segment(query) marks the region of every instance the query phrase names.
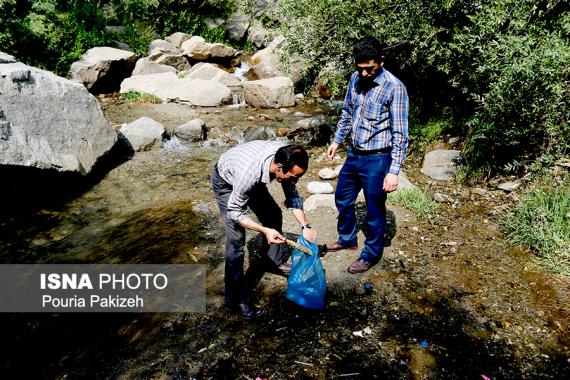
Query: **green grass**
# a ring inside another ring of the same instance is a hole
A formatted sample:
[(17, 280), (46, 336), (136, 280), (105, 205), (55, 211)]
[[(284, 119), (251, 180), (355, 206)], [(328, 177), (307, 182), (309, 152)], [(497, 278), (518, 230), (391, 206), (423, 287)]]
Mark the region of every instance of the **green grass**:
[[(567, 176), (566, 181), (562, 181), (557, 187), (552, 179), (547, 183), (551, 184), (550, 188), (543, 188), (535, 189), (526, 194), (516, 208), (507, 214), (503, 224), (512, 243), (527, 246), (536, 256), (538, 263), (554, 273), (570, 276), (570, 187), (568, 180), (570, 176)], [(540, 181), (544, 183), (544, 177)]]
[(123, 99), (127, 102), (146, 102), (156, 104), (162, 103), (161, 99), (153, 95), (145, 93), (141, 93), (136, 91), (129, 91), (127, 92), (122, 94)]
[(415, 188), (416, 189), (404, 189), (398, 190), (388, 195), (388, 202), (392, 204), (404, 207), (409, 210), (418, 214), (424, 218), (426, 218), (437, 210), (438, 206), (436, 202), (431, 199), (426, 193), (419, 189)]

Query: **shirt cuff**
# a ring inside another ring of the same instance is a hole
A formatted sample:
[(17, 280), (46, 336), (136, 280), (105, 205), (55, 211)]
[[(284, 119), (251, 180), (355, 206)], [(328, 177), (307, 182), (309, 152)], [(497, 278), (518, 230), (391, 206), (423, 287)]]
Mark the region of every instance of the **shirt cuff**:
[(236, 223), (238, 223), (245, 218), (246, 218), (247, 215), (245, 213), (237, 211), (228, 211), (227, 215), (229, 219), (235, 222)]
[(401, 169), (400, 165), (396, 164), (391, 164), (389, 169), (389, 173), (397, 175), (399, 175)]

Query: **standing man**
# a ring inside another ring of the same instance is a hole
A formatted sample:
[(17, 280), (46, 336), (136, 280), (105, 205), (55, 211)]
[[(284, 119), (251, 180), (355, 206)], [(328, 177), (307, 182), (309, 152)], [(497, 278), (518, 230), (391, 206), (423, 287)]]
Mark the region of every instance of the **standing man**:
[[(290, 272), (291, 265), (283, 261), (281, 245), (285, 240), (282, 234), (282, 211), (269, 193), (266, 185), (274, 179), (281, 183), (285, 196), (285, 204), (293, 213), (300, 225), (304, 238), (310, 241), (316, 240), (316, 234), (309, 224), (303, 211), (303, 202), (297, 191), (295, 184), (308, 168), (308, 155), (303, 147), (268, 141), (251, 141), (237, 146), (223, 153), (211, 173), (212, 187), (225, 225), (226, 237), (225, 287), (225, 303), (227, 308), (238, 313), (242, 318), (253, 319), (261, 316), (265, 312), (248, 304), (246, 298), (247, 289), (243, 266), (244, 262), (245, 228), (260, 232), (265, 235), (262, 248), (262, 255), (266, 255), (277, 268), (286, 275)], [(246, 213), (247, 206), (257, 217), (260, 223), (256, 223)]]
[(339, 237), (337, 241), (326, 244), (327, 251), (335, 251), (343, 249), (358, 250), (356, 227), (355, 202), (359, 191), (363, 189), (367, 207), (366, 221), (368, 229), (364, 246), (358, 259), (349, 266), (348, 271), (353, 274), (365, 272), (378, 262), (382, 256), (386, 223), (386, 211), (385, 204), (388, 192), (396, 190), (398, 186), (398, 177), (408, 142), (408, 117), (409, 103), (406, 88), (393, 74), (383, 68), (384, 56), (379, 42), (373, 38), (364, 38), (356, 43), (353, 52), (357, 71), (351, 76), (340, 121), (337, 126), (333, 141), (328, 148), (327, 155), (329, 159), (333, 158), (338, 147), (342, 143), (346, 136), (350, 136), (351, 141), (346, 160), (339, 175), (335, 198), (335, 202), (339, 213), (337, 226)]

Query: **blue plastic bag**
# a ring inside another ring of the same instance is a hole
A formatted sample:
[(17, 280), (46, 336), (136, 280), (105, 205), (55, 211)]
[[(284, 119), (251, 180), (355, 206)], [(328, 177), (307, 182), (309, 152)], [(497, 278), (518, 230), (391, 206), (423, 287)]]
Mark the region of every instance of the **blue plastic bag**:
[(323, 301), (326, 291), (326, 277), (318, 252), (318, 248), (316, 243), (309, 243), (301, 236), (297, 239), (297, 243), (310, 249), (312, 253), (311, 257), (295, 248), (291, 256), (292, 264), (292, 268), (288, 280), (287, 299), (303, 307), (313, 309), (323, 309), (324, 305)]

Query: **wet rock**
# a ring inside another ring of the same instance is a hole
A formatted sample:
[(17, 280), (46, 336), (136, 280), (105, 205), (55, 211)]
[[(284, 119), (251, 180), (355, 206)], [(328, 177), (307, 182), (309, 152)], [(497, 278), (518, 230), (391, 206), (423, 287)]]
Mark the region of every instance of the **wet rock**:
[(292, 112), (286, 108), (280, 108), (279, 111), (280, 113), (285, 114), (289, 114)]
[(197, 214), (206, 214), (204, 215), (211, 214), (211, 212), (210, 207), (205, 203), (199, 203), (192, 208), (192, 211)]
[(250, 25), (249, 18), (248, 16), (240, 12), (236, 12), (229, 16), (227, 23), (226, 30), (228, 34), (229, 38), (235, 41), (241, 41), (245, 35)]
[(444, 194), (435, 192), (433, 195), (433, 198), (436, 202), (441, 203), (453, 203), (454, 201), (452, 198)]
[(237, 51), (232, 48), (219, 43), (207, 43), (204, 38), (198, 36), (194, 36), (181, 44), (181, 48), (183, 51), (189, 58), (201, 61), (207, 60), (211, 58), (217, 58), (221, 59), (234, 57)]
[(338, 177), (338, 173), (334, 170), (329, 168), (322, 168), (318, 173), (318, 175), (321, 179), (330, 180), (334, 179)]
[[(52, 73), (19, 63), (2, 63), (0, 69), (0, 165), (46, 169), (51, 169), (61, 172), (72, 172), (82, 174), (88, 174), (97, 160), (111, 149), (117, 140), (116, 133), (105, 117), (98, 102), (83, 85), (60, 77)], [(4, 61), (10, 61), (9, 57), (2, 55)]]
[(320, 207), (324, 207), (336, 209), (335, 203), (334, 194), (315, 194), (312, 195), (304, 201), (304, 207), (305, 211), (311, 211), (316, 209)]
[(171, 72), (176, 73), (177, 69), (171, 66), (165, 65), (155, 62), (149, 60), (149, 58), (142, 58), (137, 61), (134, 69), (131, 75), (143, 75), (154, 74), (158, 73)]
[(192, 38), (192, 36), (188, 34), (180, 32), (176, 32), (165, 38), (166, 41), (169, 42), (179, 48), (182, 44), (184, 42)]
[(114, 92), (118, 90), (123, 79), (130, 76), (134, 68), (137, 58), (135, 53), (108, 47), (96, 47), (89, 50), (85, 53), (80, 61), (74, 62), (71, 66), (70, 71), (72, 80), (81, 83), (92, 93), (97, 94)]
[(319, 115), (313, 117), (300, 120), (297, 122), (297, 126), (307, 129), (316, 128), (318, 128), (324, 125), (326, 125), (326, 121), (324, 115)]
[(312, 181), (308, 183), (307, 188), (308, 192), (312, 194), (330, 194), (334, 192), (333, 188), (329, 183), (325, 183), (321, 182)]
[(192, 67), (187, 73), (186, 77), (190, 79), (195, 79), (214, 80), (219, 82), (229, 87), (234, 87), (241, 86), (241, 82), (236, 76), (225, 71), (212, 64), (208, 63), (200, 62)]
[(268, 108), (273, 108), (290, 107), (295, 105), (295, 102), (293, 92), (293, 83), (289, 77), (275, 77), (274, 78), (252, 81), (244, 83), (244, 96), (246, 103), (253, 107)]
[(205, 123), (203, 120), (198, 118), (190, 121), (184, 124), (177, 127), (174, 132), (174, 135), (181, 139), (193, 142), (204, 141), (207, 139), (207, 131)]
[(252, 127), (248, 127), (244, 132), (244, 140), (247, 141), (262, 140), (266, 140), (270, 139), (270, 134), (267, 127), (261, 126), (254, 126)]
[(425, 155), (421, 172), (433, 179), (438, 180), (446, 180), (452, 177), (457, 172), (456, 162), (459, 158), (461, 153), (459, 150), (435, 150)]
[(121, 127), (120, 131), (122, 135), (121, 137), (126, 139), (134, 151), (143, 151), (152, 149), (162, 147), (162, 139), (166, 132), (163, 126), (159, 123), (148, 117), (142, 117), (133, 122)]

